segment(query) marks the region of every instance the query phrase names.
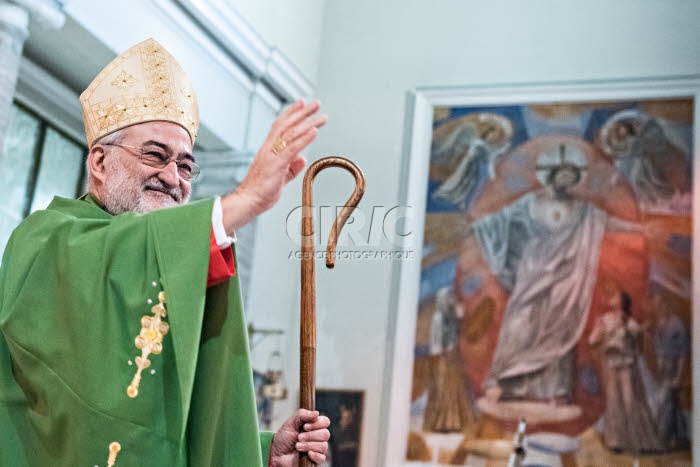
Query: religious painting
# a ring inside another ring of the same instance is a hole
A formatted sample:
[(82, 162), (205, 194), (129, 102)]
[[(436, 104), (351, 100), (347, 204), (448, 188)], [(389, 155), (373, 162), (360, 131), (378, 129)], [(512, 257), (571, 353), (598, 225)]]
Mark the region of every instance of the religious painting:
[(409, 425), (405, 465), (505, 465), (511, 453), (513, 434), (520, 419), (526, 420), (525, 465), (550, 466), (655, 465), (691, 466), (692, 400), (691, 330), (692, 305), (691, 248), (696, 95), (692, 93), (655, 95), (653, 90), (635, 97), (592, 93), (567, 100), (545, 94), (536, 99), (433, 105), (425, 175), (424, 208), (423, 237), (413, 347)]
[(331, 437), (329, 441), (329, 448), (326, 461), (320, 466), (325, 467), (359, 467), (363, 413), (364, 395), (362, 391), (316, 389), (316, 410), (328, 417), (331, 422)]

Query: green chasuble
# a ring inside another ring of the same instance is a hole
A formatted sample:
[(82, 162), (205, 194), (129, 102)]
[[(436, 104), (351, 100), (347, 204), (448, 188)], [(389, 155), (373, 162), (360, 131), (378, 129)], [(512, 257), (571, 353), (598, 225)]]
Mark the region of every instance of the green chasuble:
[[(89, 194), (84, 201), (55, 198), (46, 210), (33, 213), (15, 230), (6, 248), (0, 273), (0, 467), (28, 466), (107, 466), (110, 442), (121, 444), (115, 467), (154, 466), (189, 466), (244, 467), (267, 466), (272, 433), (259, 433), (246, 329), (237, 277), (206, 289), (213, 199), (144, 214), (108, 215)], [(148, 356), (152, 364), (144, 370), (136, 398), (130, 398), (126, 391), (136, 372), (136, 357), (142, 355), (134, 341), (141, 331), (143, 316), (151, 316), (160, 291), (164, 291), (169, 329), (162, 341), (162, 353)]]

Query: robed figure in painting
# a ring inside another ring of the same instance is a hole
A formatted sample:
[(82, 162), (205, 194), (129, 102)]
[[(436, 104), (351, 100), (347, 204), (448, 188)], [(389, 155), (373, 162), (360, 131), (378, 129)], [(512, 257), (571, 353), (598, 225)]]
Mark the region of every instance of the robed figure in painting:
[(653, 334), (656, 353), (658, 377), (657, 413), (656, 421), (661, 439), (665, 447), (669, 449), (684, 449), (689, 447), (689, 423), (686, 418), (685, 411), (681, 402), (680, 389), (683, 382), (691, 351), (690, 336), (687, 327), (679, 317), (673, 313), (667, 303), (664, 303), (659, 294), (654, 293), (652, 301), (657, 320), (657, 327)]
[[(481, 217), (473, 223), (476, 238), (491, 269), (510, 295), (486, 387), (499, 387), (501, 400), (535, 400), (571, 403), (574, 365), (574, 348), (584, 328), (591, 301), (591, 293), (596, 275), (600, 242), (606, 226), (607, 214), (593, 204), (573, 197), (569, 192), (583, 176), (586, 160), (575, 145), (562, 145), (552, 148), (560, 154), (545, 153), (538, 165), (545, 171), (545, 188), (527, 194), (501, 210)], [(557, 164), (545, 169), (547, 162)]]
[(457, 352), (457, 336), (461, 318), (456, 310), (453, 291), (448, 287), (438, 290), (430, 332), (430, 375), (427, 394), (427, 402), (423, 427), (425, 431), (438, 432), (462, 432), (474, 418), (471, 400), (471, 396), (466, 392), (465, 380)]
[(599, 344), (603, 347), (604, 363), (604, 382), (606, 402), (604, 418), (604, 439), (607, 447), (617, 452), (646, 453), (657, 452), (662, 449), (662, 443), (659, 437), (659, 432), (648, 401), (650, 396), (645, 389), (641, 373), (641, 345), (642, 329), (638, 322), (631, 316), (631, 298), (625, 291), (613, 295), (609, 302), (610, 310), (597, 319), (588, 341), (594, 345)]
[[(533, 401), (565, 406), (573, 403), (574, 370), (576, 365), (575, 348), (586, 327), (597, 275), (600, 246), (606, 230), (636, 230), (634, 224), (622, 219), (636, 220), (637, 212), (632, 192), (624, 181), (616, 178), (613, 165), (603, 163), (595, 148), (581, 140), (564, 137), (541, 137), (519, 148), (522, 158), (527, 154), (536, 161), (534, 174), (541, 188), (526, 192), (497, 211), (480, 213), (478, 203), (472, 211), (475, 218), (472, 225), (476, 250), (508, 295), (490, 370), (483, 386), (489, 399), (482, 401), (482, 408), (498, 410), (493, 404), (499, 401)], [(584, 179), (594, 176), (617, 194), (604, 199), (589, 188)], [(581, 413), (577, 407), (569, 415)]]

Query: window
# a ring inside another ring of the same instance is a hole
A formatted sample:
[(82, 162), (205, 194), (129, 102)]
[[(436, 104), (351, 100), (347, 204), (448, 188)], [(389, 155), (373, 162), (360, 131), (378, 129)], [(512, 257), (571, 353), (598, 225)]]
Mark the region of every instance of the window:
[(13, 229), (30, 213), (47, 207), (54, 195), (72, 198), (80, 195), (83, 190), (85, 173), (83, 161), (88, 150), (84, 146), (56, 128), (16, 101), (12, 107), (0, 163), (0, 185), (3, 189), (4, 202), (0, 206), (0, 255), (3, 251)]

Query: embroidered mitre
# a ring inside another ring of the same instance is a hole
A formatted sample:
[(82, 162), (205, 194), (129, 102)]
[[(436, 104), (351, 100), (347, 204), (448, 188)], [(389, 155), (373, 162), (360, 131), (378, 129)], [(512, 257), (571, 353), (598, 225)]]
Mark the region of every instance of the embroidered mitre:
[(184, 71), (172, 55), (153, 39), (147, 39), (122, 53), (102, 70), (80, 97), (83, 112), (87, 143), (89, 148), (100, 138), (128, 126), (149, 121), (168, 121), (181, 125), (189, 133), (193, 146), (199, 126), (198, 102), (191, 83)]

